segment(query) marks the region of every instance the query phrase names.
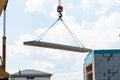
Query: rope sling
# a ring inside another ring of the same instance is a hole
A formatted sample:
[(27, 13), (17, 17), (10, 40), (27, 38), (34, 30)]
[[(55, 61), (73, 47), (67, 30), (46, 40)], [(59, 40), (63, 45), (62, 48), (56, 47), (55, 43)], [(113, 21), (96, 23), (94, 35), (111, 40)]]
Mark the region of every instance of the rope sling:
[(82, 48), (86, 48), (84, 46), (74, 34), (66, 24), (63, 20), (62, 17), (63, 7), (61, 5), (61, 0), (59, 0), (58, 3), (57, 12), (59, 13), (58, 18), (50, 27), (47, 28), (49, 29), (47, 29), (40, 35), (36, 38), (36, 41), (41, 41), (43, 38), (55, 24), (59, 21), (61, 21), (64, 25), (70, 35), (77, 45), (78, 46), (80, 47), (80, 44)]
[[(85, 48), (81, 42), (79, 40), (69, 28), (63, 20), (62, 18), (63, 14), (62, 16), (63, 8), (63, 6), (61, 6), (61, 0), (58, 0), (58, 2), (57, 11), (59, 15), (58, 14), (58, 19), (49, 27), (40, 35), (33, 41), (24, 42), (25, 45), (33, 46), (42, 47), (51, 48), (65, 50), (71, 51), (82, 52), (89, 52), (93, 50), (86, 48)], [(67, 30), (70, 35), (77, 45), (79, 47), (64, 45), (52, 43), (43, 42), (41, 41), (44, 37), (49, 31), (58, 21), (61, 21)], [(81, 48), (80, 46), (81, 44)]]

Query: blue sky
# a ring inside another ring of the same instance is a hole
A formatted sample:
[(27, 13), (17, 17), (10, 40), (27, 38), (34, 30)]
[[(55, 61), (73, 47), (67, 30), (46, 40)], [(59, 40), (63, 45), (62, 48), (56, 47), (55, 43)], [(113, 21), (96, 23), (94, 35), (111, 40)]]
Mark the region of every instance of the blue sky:
[[(17, 72), (19, 70), (30, 69), (34, 69), (47, 72), (53, 73), (53, 75), (52, 80), (83, 80), (83, 68), (84, 58), (86, 57), (87, 53), (81, 53), (66, 51), (42, 48), (31, 47), (23, 45), (24, 40), (25, 41), (34, 40), (45, 30), (58, 18), (58, 14), (56, 11), (57, 4), (57, 0), (9, 0), (7, 8), (7, 28), (6, 32), (7, 40), (7, 71), (11, 73)], [(67, 0), (62, 0), (62, 4), (64, 8), (63, 15), (63, 20), (83, 44), (86, 47), (94, 49), (119, 49), (120, 47), (119, 42), (120, 44), (120, 36), (119, 38), (120, 30), (120, 0)], [(59, 22), (47, 33), (47, 35), (41, 40), (51, 42), (67, 44), (72, 45), (76, 45), (67, 32), (64, 26), (64, 25)], [(0, 35), (2, 38), (2, 28), (3, 14), (0, 18)]]

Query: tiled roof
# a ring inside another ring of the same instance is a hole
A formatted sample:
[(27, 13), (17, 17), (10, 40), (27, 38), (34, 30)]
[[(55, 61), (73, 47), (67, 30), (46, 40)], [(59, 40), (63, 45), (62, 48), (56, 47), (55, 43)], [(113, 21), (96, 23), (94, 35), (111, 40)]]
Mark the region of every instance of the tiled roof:
[(20, 71), (16, 73), (10, 75), (10, 77), (27, 77), (31, 76), (36, 77), (51, 77), (52, 75), (52, 74), (44, 72), (31, 69), (27, 70)]

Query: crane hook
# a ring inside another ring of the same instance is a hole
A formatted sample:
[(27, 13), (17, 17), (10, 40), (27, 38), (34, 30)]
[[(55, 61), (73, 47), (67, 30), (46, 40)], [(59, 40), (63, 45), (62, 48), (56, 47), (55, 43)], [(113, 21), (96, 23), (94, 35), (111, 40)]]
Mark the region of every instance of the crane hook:
[(61, 19), (62, 18), (63, 6), (61, 6), (61, 0), (59, 0), (58, 3), (57, 11), (59, 14), (59, 19)]

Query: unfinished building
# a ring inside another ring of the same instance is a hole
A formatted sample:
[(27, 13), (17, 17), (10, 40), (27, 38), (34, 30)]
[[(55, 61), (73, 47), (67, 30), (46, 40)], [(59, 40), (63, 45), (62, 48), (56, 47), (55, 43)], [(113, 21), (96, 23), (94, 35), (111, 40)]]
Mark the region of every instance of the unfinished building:
[(84, 80), (120, 80), (120, 50), (116, 50), (118, 49), (114, 50), (94, 50), (88, 54), (84, 61)]

